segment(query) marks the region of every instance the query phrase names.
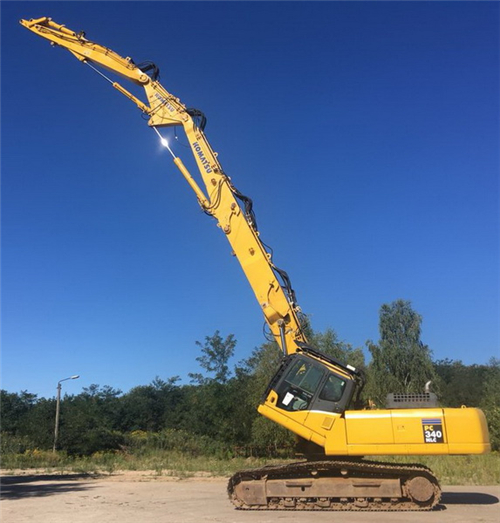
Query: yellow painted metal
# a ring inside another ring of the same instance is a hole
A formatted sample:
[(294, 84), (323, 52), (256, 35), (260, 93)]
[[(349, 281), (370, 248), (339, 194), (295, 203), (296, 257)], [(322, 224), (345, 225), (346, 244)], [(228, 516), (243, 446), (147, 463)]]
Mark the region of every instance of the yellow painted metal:
[[(298, 435), (323, 447), (327, 455), (350, 455), (354, 456), (375, 455), (420, 455), (483, 454), (491, 450), (485, 416), (481, 410), (473, 408), (398, 409), (347, 411), (343, 414), (318, 411), (288, 412), (277, 407), (277, 398), (272, 398), (276, 393), (272, 392), (265, 402), (259, 406), (259, 413), (286, 427)], [(429, 437), (425, 438), (427, 430)]]
[(195, 193), (198, 199), (200, 206), (204, 209), (209, 209), (210, 203), (206, 198), (203, 192), (193, 178), (188, 170), (185, 166), (182, 161), (178, 156), (173, 159), (174, 163), (187, 181)]
[(89, 61), (96, 63), (109, 70), (122, 76), (139, 85), (149, 83), (149, 77), (139, 69), (136, 66), (130, 58), (124, 58), (113, 51), (101, 45), (86, 39), (83, 33), (77, 33), (68, 29), (63, 25), (53, 22), (51, 18), (45, 17), (28, 20), (20, 20), (21, 25), (54, 44), (65, 48), (81, 61)]
[(447, 435), (450, 454), (480, 454), (489, 452), (491, 448), (489, 441), (487, 421), (483, 412), (479, 409), (467, 408), (460, 408), (458, 409), (444, 409), (446, 420)]
[[(201, 207), (215, 218), (231, 245), (234, 254), (240, 263), (254, 293), (272, 333), (284, 352), (292, 353), (297, 350), (297, 342), (307, 342), (298, 317), (300, 310), (297, 304), (290, 301), (277, 278), (270, 256), (260, 240), (258, 233), (242, 212), (230, 179), (225, 174), (203, 131), (196, 125), (183, 104), (160, 84), (141, 71), (130, 58), (124, 58), (108, 48), (87, 39), (83, 33), (74, 32), (46, 17), (33, 20), (20, 20), (23, 26), (54, 44), (65, 48), (81, 61), (98, 65), (123, 77), (144, 88), (148, 104), (141, 101), (117, 82), (113, 82), (112, 86), (137, 105), (149, 118), (148, 125), (152, 127), (182, 126), (186, 135), (206, 192), (202, 190), (180, 159), (175, 158), (174, 162), (195, 193)], [(280, 323), (284, 325), (284, 336), (281, 337)]]

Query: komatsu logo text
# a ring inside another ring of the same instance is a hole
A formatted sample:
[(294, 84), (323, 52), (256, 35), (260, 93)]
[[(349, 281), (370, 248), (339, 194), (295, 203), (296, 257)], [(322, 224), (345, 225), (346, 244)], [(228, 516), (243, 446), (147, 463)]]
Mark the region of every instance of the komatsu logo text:
[(174, 112), (175, 110), (175, 108), (169, 103), (167, 99), (166, 99), (158, 93), (155, 93), (155, 97), (164, 105), (165, 105), (170, 112)]
[(192, 146), (202, 165), (206, 172), (207, 173), (212, 173), (212, 170), (210, 166), (209, 162), (205, 157), (201, 148), (198, 143), (199, 142), (193, 142)]

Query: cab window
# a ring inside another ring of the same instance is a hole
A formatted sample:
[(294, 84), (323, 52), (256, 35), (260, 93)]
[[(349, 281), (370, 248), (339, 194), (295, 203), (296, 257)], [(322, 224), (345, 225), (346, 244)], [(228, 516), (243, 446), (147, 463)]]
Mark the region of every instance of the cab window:
[(316, 393), (317, 386), (323, 375), (322, 369), (304, 361), (298, 361), (286, 379), (286, 381), (312, 394)]
[(330, 374), (321, 392), (320, 393), (319, 398), (326, 401), (339, 402), (344, 392), (346, 384), (345, 380), (333, 374)]
[(311, 401), (317, 390), (320, 383), (324, 376), (324, 372), (321, 368), (303, 360), (298, 360), (292, 367), (283, 382), (278, 393), (281, 401), (279, 401), (281, 408), (290, 411), (307, 410)]

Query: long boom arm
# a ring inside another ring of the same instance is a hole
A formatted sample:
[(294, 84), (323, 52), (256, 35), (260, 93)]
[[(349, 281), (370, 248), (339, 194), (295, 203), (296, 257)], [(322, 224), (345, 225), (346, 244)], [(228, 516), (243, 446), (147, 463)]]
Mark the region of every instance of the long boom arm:
[[(202, 209), (217, 220), (219, 226), (225, 234), (254, 292), (271, 332), (285, 354), (295, 353), (306, 340), (300, 321), (300, 309), (296, 302), (294, 293), (286, 273), (275, 266), (269, 253), (260, 239), (252, 209), (252, 202), (235, 188), (223, 170), (203, 131), (204, 124), (197, 125), (195, 121), (201, 114), (198, 110), (188, 109), (159, 83), (157, 67), (150, 63), (136, 65), (131, 58), (124, 58), (108, 48), (87, 39), (83, 32), (77, 33), (55, 22), (49, 17), (19, 21), (23, 26), (54, 44), (66, 48), (79, 60), (95, 69), (112, 83), (113, 87), (137, 105), (139, 109), (149, 117), (148, 125), (155, 128), (182, 125), (205, 187), (203, 191), (180, 159), (173, 154), (174, 162), (193, 190)], [(146, 104), (117, 82), (110, 80), (93, 66), (98, 66), (119, 75), (144, 88), (147, 99)]]

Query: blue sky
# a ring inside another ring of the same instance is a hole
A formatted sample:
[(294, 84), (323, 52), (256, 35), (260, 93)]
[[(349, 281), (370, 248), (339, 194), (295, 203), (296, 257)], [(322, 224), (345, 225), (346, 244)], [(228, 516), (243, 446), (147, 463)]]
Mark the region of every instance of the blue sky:
[[(64, 50), (55, 48), (18, 25), (18, 19), (48, 16), (138, 62), (150, 59), (161, 68), (161, 83), (187, 105), (202, 109), (208, 117), (207, 135), (224, 168), (240, 191), (252, 197), (263, 240), (274, 248), (275, 262), (289, 273), (300, 303), (316, 330), (335, 329), (342, 340), (363, 348), (367, 340), (378, 340), (379, 306), (400, 299), (410, 300), (423, 319), (422, 341), (431, 347), (435, 359), (459, 359), (468, 364), (487, 362), (499, 350), (499, 6), (497, 2), (157, 2), (1, 2), (2, 274), (2, 388), (53, 397), (58, 380), (77, 373), (81, 380), (65, 383), (65, 392), (74, 393), (91, 384), (110, 385), (124, 391), (155, 379), (197, 372), (198, 341), (218, 330), (225, 336), (232, 332), (238, 341), (234, 362), (242, 360), (263, 342), (261, 311), (225, 239), (212, 220), (201, 213), (194, 197), (134, 105)], [(187, 163), (189, 152), (180, 135), (174, 151)]]

